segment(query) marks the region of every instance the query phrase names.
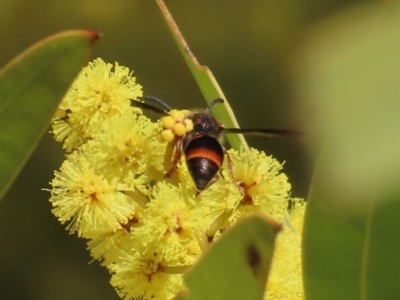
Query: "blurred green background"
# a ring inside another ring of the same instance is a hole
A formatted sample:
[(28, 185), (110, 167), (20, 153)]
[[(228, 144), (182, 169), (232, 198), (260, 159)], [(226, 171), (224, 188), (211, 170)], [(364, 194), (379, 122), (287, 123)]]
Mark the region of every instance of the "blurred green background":
[[(245, 1), (211, 0), (173, 0), (166, 3), (195, 55), (201, 63), (210, 67), (233, 108), (240, 125), (247, 128), (280, 128), (302, 130), (304, 120), (308, 118), (295, 109), (296, 104), (288, 78), (288, 62), (297, 48), (309, 26), (324, 18), (360, 1), (329, 0), (325, 1), (307, 0), (249, 0)], [(91, 29), (101, 32), (102, 37), (95, 47), (93, 58), (100, 56), (107, 62), (117, 61), (133, 70), (139, 83), (143, 85), (145, 94), (155, 95), (163, 99), (173, 107), (185, 108), (204, 107), (205, 103), (190, 73), (176, 47), (155, 2), (151, 0), (117, 0), (113, 1), (97, 0), (43, 1), (1, 0), (0, 5), (0, 65), (4, 66), (13, 57), (35, 42), (51, 34), (68, 29)], [(14, 184), (0, 204), (0, 299), (42, 300), (53, 299), (119, 299), (108, 283), (109, 274), (95, 262), (89, 265), (91, 259), (86, 250), (85, 241), (69, 235), (52, 215), (48, 192), (40, 190), (46, 187), (63, 160), (64, 154), (60, 144), (55, 143), (50, 135), (46, 134)], [(260, 137), (252, 137), (247, 139), (250, 145), (262, 150), (285, 162), (285, 170), (293, 186), (292, 197), (306, 197), (314, 159), (305, 153), (306, 138), (304, 142), (285, 139), (267, 139)]]

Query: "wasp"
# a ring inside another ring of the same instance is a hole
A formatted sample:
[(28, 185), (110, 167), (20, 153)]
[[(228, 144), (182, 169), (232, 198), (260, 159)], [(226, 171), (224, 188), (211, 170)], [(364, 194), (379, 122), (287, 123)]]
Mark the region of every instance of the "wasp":
[[(228, 154), (223, 146), (223, 135), (228, 133), (243, 134), (260, 134), (270, 136), (299, 137), (301, 133), (297, 131), (280, 129), (255, 129), (227, 128), (222, 124), (211, 114), (211, 110), (216, 104), (220, 104), (224, 102), (220, 97), (210, 102), (206, 108), (200, 111), (192, 111), (185, 117), (193, 122), (193, 129), (187, 133), (180, 137), (175, 138), (175, 152), (171, 169), (167, 172), (166, 177), (169, 177), (175, 171), (183, 153), (184, 154), (187, 167), (197, 189), (197, 195), (219, 179), (217, 174), (221, 169), (225, 155), (227, 158), (229, 173), (233, 179), (232, 167), (232, 163)], [(144, 101), (154, 102), (163, 107), (164, 109), (160, 109), (148, 103), (135, 101), (136, 105), (156, 112), (157, 113), (167, 115), (172, 111), (171, 107), (159, 98), (152, 96), (143, 96)]]

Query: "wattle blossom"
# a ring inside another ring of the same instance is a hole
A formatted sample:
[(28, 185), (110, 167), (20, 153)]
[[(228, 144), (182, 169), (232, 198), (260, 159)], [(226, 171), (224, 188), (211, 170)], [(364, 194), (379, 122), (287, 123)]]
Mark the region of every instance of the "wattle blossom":
[[(264, 299), (304, 299), (302, 288), (300, 250), (302, 223), (305, 205), (302, 200), (290, 198), (290, 184), (286, 175), (282, 171), (282, 164), (263, 152), (254, 149), (237, 151), (232, 149), (226, 151), (232, 162), (232, 173), (224, 163), (218, 180), (197, 195), (195, 186), (182, 156), (175, 171), (166, 179), (165, 174), (170, 171), (176, 140), (193, 130), (193, 123), (187, 118), (188, 110), (173, 110), (157, 122), (152, 122), (136, 104), (142, 96), (142, 88), (126, 67), (106, 63), (98, 58), (84, 68), (65, 97), (52, 123), (55, 139), (62, 143), (68, 153), (64, 162), (51, 182), (50, 201), (53, 207), (52, 212), (62, 224), (67, 224), (67, 230), (87, 240), (88, 249), (93, 257), (110, 271), (112, 285), (122, 299), (170, 299), (179, 292), (185, 290), (182, 274), (200, 258), (209, 245), (210, 240), (216, 241), (226, 228), (230, 227), (241, 217), (255, 211), (261, 211), (282, 222), (289, 219), (292, 226), (284, 226), (283, 232), (278, 236), (275, 255)], [(289, 201), (293, 208), (288, 212)]]

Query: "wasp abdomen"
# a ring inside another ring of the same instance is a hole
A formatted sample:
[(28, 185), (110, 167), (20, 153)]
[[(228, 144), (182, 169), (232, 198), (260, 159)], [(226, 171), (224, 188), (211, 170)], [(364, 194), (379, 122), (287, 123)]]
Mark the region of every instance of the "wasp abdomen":
[(218, 140), (213, 137), (206, 135), (199, 135), (199, 136), (192, 138), (188, 143), (184, 150), (186, 158), (187, 166), (196, 186), (197, 190), (200, 191), (204, 190), (215, 176), (220, 169), (223, 162), (224, 152), (222, 147)]

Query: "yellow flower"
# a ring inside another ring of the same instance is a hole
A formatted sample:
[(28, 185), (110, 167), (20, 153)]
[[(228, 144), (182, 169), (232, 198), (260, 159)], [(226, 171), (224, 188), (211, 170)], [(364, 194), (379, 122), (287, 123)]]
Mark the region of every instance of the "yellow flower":
[(228, 151), (233, 163), (233, 176), (238, 184), (242, 189), (243, 195), (240, 204), (235, 212), (235, 216), (232, 220), (256, 210), (260, 210), (277, 219), (282, 220), (288, 204), (288, 195), (291, 187), (285, 174), (281, 173), (282, 165), (275, 159), (255, 149), (251, 148), (248, 153), (243, 151), (239, 152), (232, 149)]
[(112, 116), (103, 122), (102, 127), (95, 133), (93, 133), (92, 138), (83, 148), (90, 162), (97, 170), (101, 170), (106, 177), (111, 179), (115, 179), (122, 183), (126, 183), (134, 186), (147, 183), (152, 179), (148, 170), (151, 166), (156, 166), (156, 170), (162, 168), (166, 143), (162, 143), (156, 138), (159, 133), (159, 129), (157, 125), (151, 122), (148, 118), (130, 113), (124, 113), (124, 114)]
[(132, 249), (132, 251), (121, 257), (120, 261), (110, 266), (110, 269), (113, 274), (110, 283), (116, 290), (119, 296), (124, 299), (145, 299), (170, 300), (178, 292), (183, 289), (182, 276), (164, 272), (164, 268), (169, 265), (165, 258), (163, 253), (153, 248), (140, 248), (138, 249)]
[(52, 122), (52, 132), (54, 135), (56, 141), (61, 142), (65, 141), (63, 147), (69, 152), (76, 148), (85, 142), (84, 134), (84, 130), (81, 125), (74, 117), (74, 115), (69, 115), (71, 111), (65, 110), (67, 111), (58, 109), (61, 111), (57, 114), (60, 116), (55, 117)]
[(285, 226), (283, 230), (277, 237), (276, 245), (270, 272), (264, 297), (265, 300), (301, 300), (305, 299), (303, 290), (301, 256), (301, 236), (302, 232), (304, 215), (306, 204), (300, 199), (292, 199), (294, 206), (289, 216), (293, 229)]
[[(218, 175), (219, 179), (209, 187), (201, 192), (195, 199), (200, 202), (202, 206), (207, 209), (207, 214), (214, 220), (218, 219), (222, 215), (231, 215), (237, 208), (242, 198), (241, 190), (232, 181), (232, 176), (228, 170), (222, 169), (222, 176)], [(224, 226), (228, 226), (228, 224), (224, 224)]]
[[(187, 118), (189, 111), (181, 110), (172, 110), (156, 124), (143, 115), (140, 109), (131, 106), (131, 99), (135, 100), (142, 95), (141, 86), (137, 84), (128, 68), (104, 63), (101, 59), (97, 59), (83, 70), (62, 102), (53, 123), (53, 132), (57, 141), (63, 142), (68, 152), (72, 150), (51, 183), (51, 195), (52, 211), (61, 223), (69, 222), (67, 229), (81, 237), (89, 239), (88, 245), (91, 255), (110, 271), (112, 284), (121, 298), (128, 299), (170, 299), (177, 293), (185, 289), (182, 279), (183, 272), (196, 262), (212, 241), (216, 239), (241, 216), (256, 211), (262, 211), (281, 221), (287, 216), (290, 186), (279, 162), (262, 152), (252, 149), (248, 152), (231, 150), (227, 152), (232, 163), (232, 168), (228, 167), (227, 157), (214, 183), (198, 194), (182, 153), (175, 170), (167, 179), (163, 177), (171, 168), (177, 141), (181, 141), (193, 128), (193, 122)], [(265, 297), (269, 299), (302, 299), (300, 252), (300, 235), (305, 204), (299, 199), (289, 199), (295, 203), (290, 218), (295, 229), (287, 228), (278, 237), (274, 259)]]
[(140, 109), (131, 106), (131, 99), (136, 99), (142, 96), (142, 87), (136, 83), (136, 79), (132, 75), (128, 68), (120, 66), (116, 63), (114, 67), (98, 58), (82, 70), (60, 105), (60, 109), (64, 111), (64, 117), (56, 117), (53, 123), (53, 132), (57, 141), (61, 141), (65, 140), (64, 147), (68, 151), (75, 149), (82, 143), (91, 137), (101, 127), (103, 122), (115, 114), (121, 114), (129, 112), (134, 113), (141, 113)]
[(100, 261), (102, 265), (108, 268), (110, 267), (110, 265), (120, 260), (121, 256), (125, 255), (131, 251), (131, 249), (135, 247), (135, 242), (132, 238), (131, 231), (132, 227), (139, 226), (138, 212), (142, 209), (137, 208), (133, 217), (117, 231), (102, 235), (94, 239), (89, 241), (87, 245), (92, 257)]
[[(164, 255), (165, 259), (177, 265), (188, 265), (194, 263), (193, 257), (193, 253), (200, 253), (200, 246), (197, 240), (199, 233), (204, 233), (209, 226), (212, 220), (208, 218), (202, 205), (191, 206), (192, 199), (185, 198), (180, 188), (164, 183), (159, 183), (154, 187), (150, 196), (150, 200), (145, 209), (140, 213), (141, 226), (133, 228), (132, 233), (137, 241), (145, 247), (152, 245), (158, 245)], [(178, 260), (177, 253), (191, 253), (186, 256), (180, 255)], [(194, 249), (195, 242), (197, 242), (197, 249)]]
[(130, 219), (134, 213), (137, 205), (133, 200), (118, 190), (116, 182), (109, 182), (100, 174), (94, 172), (87, 160), (80, 152), (75, 152), (68, 156), (67, 160), (62, 164), (60, 172), (55, 171), (55, 177), (50, 184), (52, 187), (50, 201), (54, 207), (52, 211), (58, 218), (61, 223), (70, 222), (67, 228), (71, 233), (77, 232), (79, 236), (86, 238), (94, 238), (105, 233), (114, 232)]

